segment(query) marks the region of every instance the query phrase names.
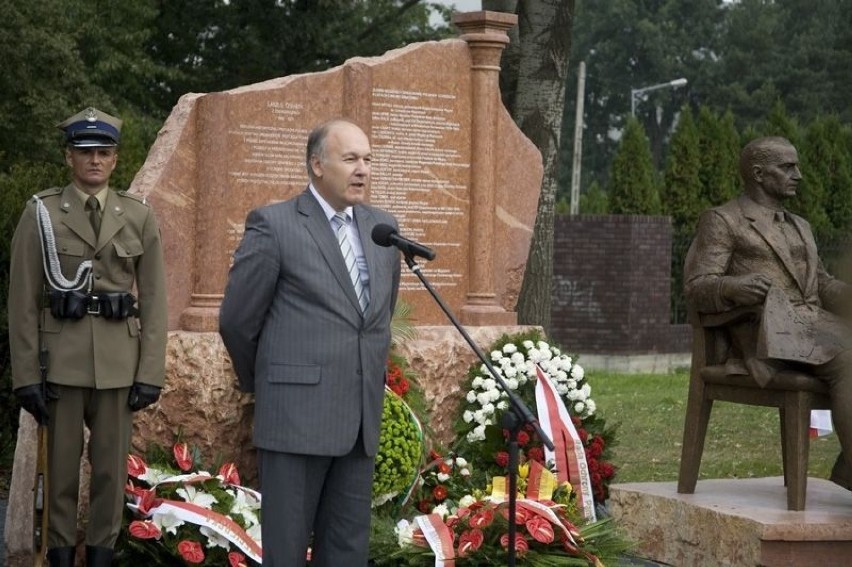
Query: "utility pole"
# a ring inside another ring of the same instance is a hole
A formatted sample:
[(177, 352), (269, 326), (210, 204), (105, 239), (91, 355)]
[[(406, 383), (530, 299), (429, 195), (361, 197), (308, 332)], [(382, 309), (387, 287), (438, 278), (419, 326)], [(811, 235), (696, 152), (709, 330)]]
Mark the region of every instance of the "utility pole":
[(579, 210), (579, 198), (581, 175), (582, 141), (584, 108), (585, 70), (585, 64), (583, 60), (579, 63), (576, 105), (575, 126), (573, 156), (572, 178), (569, 215), (577, 215)]

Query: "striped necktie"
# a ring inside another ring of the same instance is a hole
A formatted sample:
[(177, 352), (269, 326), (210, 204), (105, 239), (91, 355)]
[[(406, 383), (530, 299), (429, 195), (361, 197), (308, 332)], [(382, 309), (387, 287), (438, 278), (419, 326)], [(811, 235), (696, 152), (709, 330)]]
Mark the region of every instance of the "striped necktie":
[(366, 311), (369, 301), (368, 293), (362, 283), (354, 252), (348, 238), (348, 225), (350, 220), (347, 214), (343, 212), (339, 212), (334, 215), (334, 219), (337, 224), (336, 233), (338, 242), (351, 280), (357, 296), (362, 312)]

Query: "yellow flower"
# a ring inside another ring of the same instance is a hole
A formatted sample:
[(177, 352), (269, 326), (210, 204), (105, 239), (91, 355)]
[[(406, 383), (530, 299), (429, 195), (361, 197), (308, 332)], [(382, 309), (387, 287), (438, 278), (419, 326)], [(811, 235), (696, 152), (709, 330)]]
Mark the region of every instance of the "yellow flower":
[(518, 470), (519, 477), (522, 479), (526, 479), (528, 477), (529, 473), (530, 466), (529, 463), (524, 463), (526, 464), (519, 465)]

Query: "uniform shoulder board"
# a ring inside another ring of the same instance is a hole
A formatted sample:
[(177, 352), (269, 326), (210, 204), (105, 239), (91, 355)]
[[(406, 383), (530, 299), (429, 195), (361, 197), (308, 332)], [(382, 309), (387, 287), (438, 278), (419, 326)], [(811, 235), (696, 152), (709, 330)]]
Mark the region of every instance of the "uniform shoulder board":
[(55, 195), (58, 195), (62, 193), (63, 189), (62, 187), (51, 187), (53, 188), (46, 189), (37, 193), (35, 196), (42, 198)]
[(118, 195), (135, 200), (143, 204), (148, 205), (147, 197), (135, 194), (129, 193), (125, 190), (117, 191)]

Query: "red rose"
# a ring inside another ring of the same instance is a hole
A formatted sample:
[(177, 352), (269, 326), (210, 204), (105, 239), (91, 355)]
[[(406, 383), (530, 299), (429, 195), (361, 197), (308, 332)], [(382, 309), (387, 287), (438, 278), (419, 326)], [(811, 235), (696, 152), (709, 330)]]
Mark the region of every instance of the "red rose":
[[(515, 547), (516, 553), (520, 556), (525, 554), (529, 550), (529, 545), (525, 538), (520, 534), (515, 534)], [(508, 549), (508, 545), (509, 539), (508, 533), (501, 535), (500, 542), (501, 546), (505, 549)]]
[(189, 540), (183, 540), (178, 543), (177, 549), (181, 556), (187, 563), (198, 564), (203, 562), (205, 557), (201, 545), (197, 542)]
[(532, 447), (527, 450), (527, 455), (528, 459), (536, 461), (543, 464), (545, 459), (544, 449), (540, 447)]
[(248, 567), (245, 556), (239, 552), (229, 552), (228, 557), (230, 567)]
[(604, 478), (609, 479), (613, 477), (615, 473), (615, 469), (613, 465), (609, 463), (604, 462), (601, 466), (601, 471)]
[(602, 455), (603, 451), (602, 446), (593, 442), (592, 444), (585, 449), (587, 458), (591, 457), (592, 458), (598, 458)]
[(459, 557), (463, 557), (472, 552), (480, 548), (484, 541), (484, 535), (482, 531), (478, 529), (472, 529), (462, 533), (459, 538), (458, 551)]
[(440, 502), (446, 499), (448, 495), (447, 488), (442, 485), (438, 485), (433, 488), (432, 494), (436, 501)]
[(407, 393), (410, 387), (408, 381), (403, 378), (401, 378), (399, 383), (398, 386), (398, 395), (402, 396)]
[(143, 459), (135, 455), (128, 455), (127, 460), (127, 466), (129, 475), (135, 478), (139, 478), (140, 476), (144, 475), (147, 469), (147, 466)]
[(433, 508), (433, 504), (428, 500), (423, 499), (418, 504), (418, 510), (424, 514), (430, 514)]
[(503, 467), (507, 467), (509, 462), (509, 456), (508, 452), (502, 451), (495, 454), (495, 461), (498, 466)]
[(580, 428), (577, 432), (580, 439), (583, 444), (585, 444), (588, 438), (588, 432), (584, 429)]
[(223, 477), (225, 482), (232, 485), (240, 485), (240, 479), (235, 463), (224, 463), (220, 468), (219, 472), (219, 476)]
[(519, 446), (522, 447), (526, 446), (529, 442), (530, 440), (530, 436), (524, 431), (520, 431), (517, 437), (517, 441)]
[(484, 528), (488, 526), (492, 523), (494, 518), (494, 514), (492, 509), (483, 509), (483, 510), (473, 515), (469, 521), (469, 525), (475, 528)]
[(161, 535), (161, 532), (158, 526), (151, 520), (135, 520), (130, 523), (128, 530), (132, 536), (141, 539), (159, 539)]
[(526, 521), (525, 526), (530, 535), (536, 540), (544, 544), (548, 544), (554, 541), (554, 530), (550, 521), (540, 516), (535, 516)]
[(173, 448), (173, 453), (179, 468), (184, 472), (189, 471), (192, 467), (193, 462), (191, 453), (186, 443), (176, 443)]
[(452, 472), (452, 468), (450, 464), (449, 465), (446, 461), (442, 461), (438, 464), (438, 468), (437, 466), (439, 472), (445, 474), (449, 474)]

